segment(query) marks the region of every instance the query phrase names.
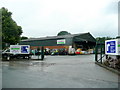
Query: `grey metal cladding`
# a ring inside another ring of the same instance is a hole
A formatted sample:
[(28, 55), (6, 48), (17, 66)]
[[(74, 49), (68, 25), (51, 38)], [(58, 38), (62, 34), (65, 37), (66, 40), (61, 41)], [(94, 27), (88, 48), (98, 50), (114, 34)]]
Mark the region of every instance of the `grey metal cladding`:
[(59, 39), (55, 39), (43, 40), (39, 40), (25, 41), (21, 41), (20, 44), (22, 45), (26, 44), (32, 46), (56, 46), (67, 45), (71, 45), (72, 43), (72, 38), (62, 38), (60, 39), (65, 39), (66, 41), (66, 43), (64, 44), (57, 44), (57, 40), (61, 40)]
[[(27, 44), (33, 46), (55, 46), (68, 45), (72, 45), (72, 42), (79, 41), (87, 41), (95, 43), (96, 41), (94, 37), (89, 33), (84, 33), (80, 34), (76, 34), (66, 35), (58, 36), (46, 37), (38, 38), (34, 38), (23, 40), (19, 43), (21, 44), (24, 45), (22, 44)], [(61, 40), (59, 39), (66, 39), (66, 43), (64, 44), (57, 44), (57, 40)]]
[(71, 38), (66, 38), (66, 45), (72, 45), (73, 39), (73, 37), (69, 37)]

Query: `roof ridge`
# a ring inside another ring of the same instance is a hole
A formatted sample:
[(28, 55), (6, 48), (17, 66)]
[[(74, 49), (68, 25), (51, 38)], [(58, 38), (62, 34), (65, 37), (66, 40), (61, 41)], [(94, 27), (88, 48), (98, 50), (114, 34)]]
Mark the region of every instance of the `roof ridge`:
[(23, 40), (20, 41), (26, 41), (35, 40), (44, 39), (48, 39), (61, 38), (67, 38), (67, 36), (72, 37), (79, 35), (86, 34), (88, 33), (81, 33), (77, 34), (71, 34), (67, 35), (55, 36), (49, 36), (36, 38), (31, 38)]

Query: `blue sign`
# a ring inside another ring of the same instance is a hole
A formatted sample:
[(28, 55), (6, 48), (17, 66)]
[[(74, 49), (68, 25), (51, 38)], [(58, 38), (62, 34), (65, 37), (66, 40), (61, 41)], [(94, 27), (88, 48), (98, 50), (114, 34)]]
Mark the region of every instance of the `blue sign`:
[(25, 54), (29, 53), (29, 46), (21, 46), (21, 53), (27, 53)]
[(107, 46), (107, 53), (116, 53), (116, 45), (115, 41), (108, 41), (110, 42), (106, 42)]

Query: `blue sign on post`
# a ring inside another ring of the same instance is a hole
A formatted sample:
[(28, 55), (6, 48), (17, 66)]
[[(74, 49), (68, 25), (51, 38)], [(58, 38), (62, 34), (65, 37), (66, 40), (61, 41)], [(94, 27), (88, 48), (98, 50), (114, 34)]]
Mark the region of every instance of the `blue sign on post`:
[(29, 52), (29, 46), (21, 46), (21, 53), (28, 54)]
[(107, 46), (106, 49), (107, 47), (107, 53), (116, 53), (116, 45), (115, 41), (108, 41), (110, 42), (106, 42)]

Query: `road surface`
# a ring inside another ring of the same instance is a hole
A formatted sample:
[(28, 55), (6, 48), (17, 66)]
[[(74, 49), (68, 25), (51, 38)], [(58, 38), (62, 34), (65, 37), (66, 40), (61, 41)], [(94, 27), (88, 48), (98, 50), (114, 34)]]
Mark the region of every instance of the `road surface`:
[(31, 60), (25, 61), (6, 61), (2, 62), (3, 71), (2, 76), (2, 87), (5, 88), (118, 88), (118, 75), (99, 66), (94, 63), (94, 55), (78, 55), (76, 56), (45, 56), (47, 57), (43, 60), (45, 61), (29, 61)]

